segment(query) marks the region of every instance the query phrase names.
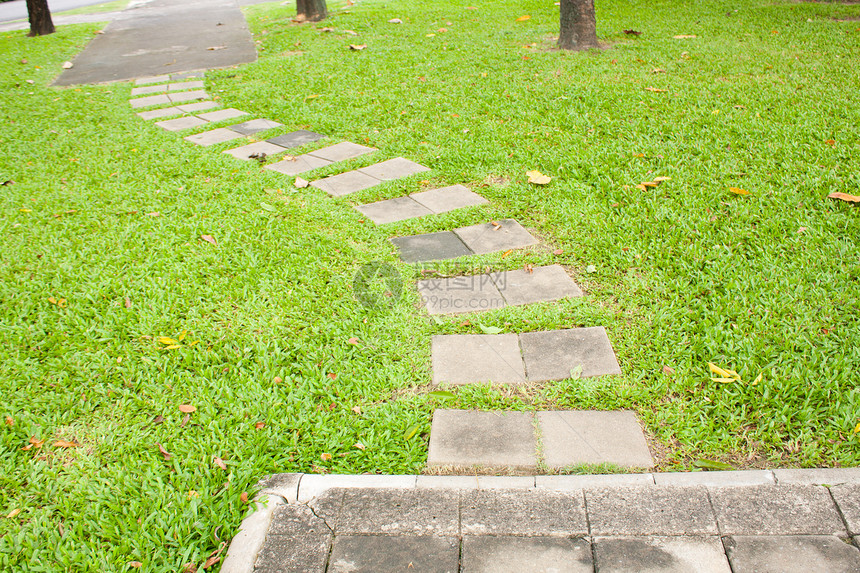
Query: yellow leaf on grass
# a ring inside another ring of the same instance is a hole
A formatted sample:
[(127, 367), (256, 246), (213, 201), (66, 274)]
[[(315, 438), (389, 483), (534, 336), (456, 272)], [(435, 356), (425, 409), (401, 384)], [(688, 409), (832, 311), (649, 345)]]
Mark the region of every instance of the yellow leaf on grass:
[(32, 209), (24, 208), (19, 209), (19, 211), (23, 213), (27, 213), (32, 212)]
[(652, 180), (657, 183), (661, 183), (665, 181), (670, 181), (671, 179), (671, 177), (666, 177), (660, 176), (662, 177), (657, 177)]
[(515, 20), (518, 22), (521, 22), (529, 20), (532, 17), (529, 15), (524, 15), (519, 17)]
[(752, 384), (750, 385), (755, 386), (762, 381), (763, 377), (763, 374), (760, 373), (755, 379), (752, 383)]
[(713, 363), (709, 362), (708, 367), (711, 372), (719, 376), (728, 378), (730, 376), (729, 372), (717, 366)]
[(14, 508), (6, 517), (7, 519), (11, 519), (15, 517), (23, 511), (19, 508)]
[(186, 338), (188, 331), (186, 330), (184, 330), (179, 336), (177, 340), (177, 342), (181, 342)]
[(659, 183), (655, 182), (643, 182), (640, 184), (646, 187), (657, 187)]
[(543, 185), (548, 184), (552, 179), (548, 176), (544, 175), (540, 172), (536, 170), (527, 171), (526, 175), (529, 177), (528, 182), (534, 184), (539, 185)]
[(167, 337), (162, 336), (157, 338), (157, 341), (162, 344), (167, 345), (176, 345), (180, 343), (177, 340)]
[(853, 434), (857, 434), (860, 433), (860, 423), (859, 423), (855, 426)]
[(860, 196), (856, 196), (840, 192), (833, 192), (828, 195), (828, 198), (841, 200), (847, 202), (860, 203)]
[(322, 461), (327, 462), (332, 460), (332, 455), (329, 453), (322, 453), (321, 456), (320, 455)]
[(717, 382), (725, 383), (729, 383), (738, 381), (737, 379), (733, 378), (713, 378), (710, 380)]
[(636, 188), (646, 192), (647, 188), (644, 184), (643, 184), (638, 184), (634, 187)]
[(669, 91), (665, 89), (661, 89), (653, 87), (646, 87), (645, 90), (646, 91), (658, 93), (665, 93)]
[(180, 344), (173, 344), (175, 345), (170, 345), (163, 348), (165, 350), (169, 350), (178, 349), (182, 347)]
[(732, 193), (739, 195), (748, 195), (751, 194), (747, 191), (743, 189), (734, 187), (730, 187), (729, 190)]
[(672, 37), (675, 39), (693, 39), (698, 37), (695, 35), (677, 35)]

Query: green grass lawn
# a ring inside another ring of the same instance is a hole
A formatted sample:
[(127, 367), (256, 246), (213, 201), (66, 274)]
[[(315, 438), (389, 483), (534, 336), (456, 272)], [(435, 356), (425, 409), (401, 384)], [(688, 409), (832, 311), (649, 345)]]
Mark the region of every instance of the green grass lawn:
[[(347, 10), (331, 3), (332, 18), (317, 24), (291, 24), (292, 7), (274, 3), (247, 8), (260, 53), (258, 63), (207, 74), (207, 89), (224, 104), (285, 123), (284, 131), (307, 128), (381, 150), (350, 164), (360, 166), (401, 155), (432, 167), (432, 172), (335, 200), (311, 188), (295, 192), (287, 178), (219, 153), (231, 144), (203, 150), (136, 117), (128, 105), (129, 83), (58, 90), (47, 85), (94, 34), (97, 25), (64, 27), (55, 35), (32, 39), (19, 32), (0, 35), (0, 184), (0, 227), (0, 565), (1, 570), (127, 571), (134, 560), (146, 571), (180, 571), (187, 562), (200, 564), (234, 535), (247, 507), (240, 498), (261, 476), (276, 472), (421, 472), (433, 408), (536, 409), (566, 408), (635, 409), (646, 426), (660, 470), (690, 470), (700, 458), (746, 467), (857, 465), (860, 460), (860, 210), (825, 197), (834, 191), (860, 195), (860, 34), (860, 6), (786, 1), (598, 3), (598, 32), (606, 49), (589, 54), (553, 51), (558, 14), (551, 2), (479, 3), (363, 0)], [(428, 320), (411, 285), (420, 271), (397, 261), (388, 237), (443, 229), (513, 216), (544, 240), (541, 248), (428, 267), (452, 274), (561, 262), (587, 292), (583, 299), (496, 310), (484, 314)], [(512, 332), (605, 325), (624, 375), (515, 388), (455, 388), (455, 399), (430, 396), (429, 337), (436, 333), (481, 333), (488, 326)], [(490, 205), (378, 228), (350, 206), (448, 184), (466, 184), (492, 201)], [(390, 308), (366, 309), (352, 295), (353, 278), (362, 263), (389, 261), (405, 276), (404, 296)], [(712, 382), (707, 362), (739, 372), (742, 382)], [(535, 168), (554, 178), (548, 186), (529, 186), (525, 173)], [(654, 189), (635, 186), (659, 176), (672, 178)], [(180, 338), (179, 348), (165, 349), (158, 337)], [(197, 408), (186, 418), (179, 405)]]

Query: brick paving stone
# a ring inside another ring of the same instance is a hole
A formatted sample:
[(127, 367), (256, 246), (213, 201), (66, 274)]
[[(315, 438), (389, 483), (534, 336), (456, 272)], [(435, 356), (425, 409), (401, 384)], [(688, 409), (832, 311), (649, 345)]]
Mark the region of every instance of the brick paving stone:
[(522, 383), (526, 381), (517, 335), (512, 334), (482, 335), (434, 335), (431, 340), (432, 370), (433, 383), (465, 384), (482, 383)]
[(401, 157), (385, 161), (360, 169), (361, 172), (382, 181), (394, 180), (410, 176), (417, 173), (429, 171), (429, 168)]
[(205, 90), (193, 90), (193, 91), (173, 93), (166, 94), (171, 102), (176, 103), (205, 99), (209, 99), (210, 96), (207, 94)]
[(421, 536), (396, 536), (338, 535), (334, 542), (328, 568), (329, 573), (370, 573), (402, 571), (407, 572), (413, 571), (425, 573), (459, 573), (459, 539), (455, 537)]
[(219, 110), (200, 114), (197, 116), (211, 122), (216, 122), (235, 118), (247, 115), (249, 113), (232, 108), (228, 108)]
[(331, 164), (331, 162), (306, 154), (290, 158), (286, 159), (276, 163), (266, 165), (265, 168), (274, 171), (287, 175), (296, 175), (317, 169)]
[(268, 142), (288, 149), (297, 147), (320, 140), (325, 138), (327, 136), (306, 130), (299, 130), (268, 139)]
[(159, 94), (161, 95), (156, 95), (138, 98), (129, 100), (131, 107), (135, 109), (146, 107), (171, 103), (171, 101), (167, 94)]
[(207, 121), (192, 116), (184, 117), (156, 122), (154, 125), (169, 131), (179, 131), (196, 127), (207, 124)]
[(459, 228), (454, 231), (475, 254), (483, 254), (530, 246), (539, 243), (532, 235), (516, 221), (512, 219), (505, 219), (498, 221), (499, 227), (490, 223), (481, 224)]
[(470, 206), (480, 205), (489, 203), (486, 199), (462, 185), (454, 185), (450, 186), (421, 192), (410, 195), (411, 198), (425, 207), (432, 212), (438, 214)]
[(734, 573), (857, 573), (860, 569), (860, 551), (837, 537), (829, 536), (735, 536), (724, 539), (726, 551)]
[(310, 185), (316, 188), (320, 189), (333, 196), (342, 196), (366, 189), (375, 186), (381, 182), (377, 179), (358, 171), (350, 171), (344, 173), (328, 177), (310, 183)]
[(508, 305), (524, 305), (544, 301), (551, 301), (569, 297), (582, 297), (582, 291), (559, 264), (542, 267), (534, 267), (531, 272), (522, 269), (490, 274)]
[(167, 91), (173, 92), (174, 91), (178, 91), (196, 89), (201, 89), (205, 87), (205, 81), (190, 81), (175, 83), (170, 83), (167, 87)]
[(226, 128), (218, 128), (205, 132), (185, 137), (184, 139), (201, 146), (209, 146), (243, 137), (239, 134)]
[(309, 507), (299, 504), (284, 504), (275, 509), (271, 525), (262, 548), (257, 558), (255, 572), (260, 573), (280, 572), (287, 573), (305, 573), (313, 571), (323, 572), (332, 542), (332, 532), (323, 521), (314, 515)]
[(282, 126), (282, 124), (271, 120), (263, 119), (255, 119), (229, 126), (230, 129), (243, 135), (251, 135), (271, 129)]
[(534, 470), (537, 462), (536, 447), (532, 414), (524, 412), (474, 411), (436, 409), (433, 416), (429, 445), (427, 466), (461, 466), (466, 467), (479, 466), (493, 468), (514, 468)]
[(473, 254), (454, 232), (447, 231), (403, 237), (396, 237), (389, 240), (398, 248), (401, 260), (408, 263), (421, 262), (451, 259)]
[(588, 528), (584, 500), (582, 492), (558, 492), (546, 490), (471, 490), (462, 493), (460, 503), (460, 517), (461, 531), (463, 535), (516, 535), (571, 536), (588, 534)]
[(714, 535), (718, 533), (715, 517), (709, 502), (707, 489), (700, 487), (682, 488), (678, 487), (647, 486), (643, 487), (585, 489), (585, 495), (591, 532), (593, 536), (692, 535)]
[(597, 570), (603, 573), (645, 573), (649, 572), (672, 573), (732, 573), (720, 537), (616, 537), (598, 538), (594, 540), (594, 551)]
[(391, 199), (363, 205), (355, 206), (357, 210), (369, 218), (377, 225), (385, 224), (428, 215), (433, 214), (429, 210), (409, 197), (398, 197)]
[(463, 573), (593, 573), (591, 545), (582, 538), (525, 537), (498, 536), (469, 536), (463, 537)]
[(505, 307), (505, 302), (489, 275), (475, 275), (473, 276), (451, 277), (440, 279), (421, 280), (417, 282), (417, 288), (423, 303), (431, 315), (440, 314), (451, 314), (489, 310)]
[(284, 148), (264, 141), (262, 141), (223, 151), (228, 154), (238, 159), (245, 160), (250, 160), (252, 155), (259, 155), (264, 154), (267, 156), (275, 155), (286, 151)]
[(520, 337), (529, 382), (567, 379), (571, 377), (571, 372), (581, 366), (581, 377), (587, 377), (622, 373), (603, 326), (572, 329), (523, 333)]
[(344, 142), (309, 152), (309, 155), (332, 162), (337, 162), (355, 158), (376, 151), (375, 148), (364, 146), (349, 142)]
[(158, 76), (153, 76), (135, 79), (135, 85), (145, 85), (161, 83), (167, 83), (171, 77), (168, 75), (160, 75)]
[[(218, 103), (211, 101), (204, 101), (190, 104), (185, 104), (175, 107), (183, 112), (192, 113), (220, 107)], [(211, 119), (206, 121), (212, 121)]]
[(860, 534), (860, 484), (847, 484), (830, 488), (830, 491), (839, 508), (848, 527), (849, 532), (855, 535)]
[(819, 486), (764, 485), (744, 488), (711, 488), (711, 497), (722, 535), (846, 535), (845, 527), (827, 488)]
[(167, 91), (167, 87), (164, 85), (154, 85), (150, 86), (147, 86), (135, 88), (132, 89), (130, 95), (133, 96), (149, 95), (150, 94), (164, 93)]
[(335, 530), (336, 535), (351, 534), (420, 535), (455, 536), (459, 534), (459, 496), (457, 491), (414, 489), (344, 489), (344, 495)]
[(163, 108), (142, 112), (138, 112), (137, 115), (143, 119), (148, 120), (157, 119), (182, 114), (184, 110), (180, 110), (179, 107), (172, 107), (168, 108)]
[(633, 411), (541, 411), (537, 415), (543, 446), (543, 455), (548, 468), (559, 469), (579, 464), (591, 464), (610, 463), (618, 466), (637, 468), (649, 468), (654, 465), (639, 420)]

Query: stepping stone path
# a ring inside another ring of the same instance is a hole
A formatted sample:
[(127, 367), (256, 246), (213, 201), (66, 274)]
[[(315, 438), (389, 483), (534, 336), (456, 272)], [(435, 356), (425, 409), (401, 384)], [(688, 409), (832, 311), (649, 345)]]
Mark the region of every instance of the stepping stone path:
[(311, 185), (324, 191), (333, 196), (342, 196), (373, 187), (383, 182), (407, 177), (419, 173), (429, 171), (429, 168), (400, 157), (372, 165), (368, 167), (336, 175), (312, 182)]
[(476, 254), (484, 254), (521, 248), (539, 243), (526, 229), (513, 219), (504, 219), (500, 221), (463, 227), (454, 230), (390, 239), (399, 250), (401, 259), (407, 263), (426, 262), (449, 259)]
[(453, 186), (416, 193), (406, 197), (402, 197), (354, 207), (360, 212), (365, 215), (378, 225), (435, 214), (439, 214), (470, 206), (488, 204), (487, 200), (462, 185)]
[(376, 151), (376, 149), (348, 142), (341, 143), (268, 165), (264, 168), (288, 175), (296, 175), (343, 161), (359, 157)]

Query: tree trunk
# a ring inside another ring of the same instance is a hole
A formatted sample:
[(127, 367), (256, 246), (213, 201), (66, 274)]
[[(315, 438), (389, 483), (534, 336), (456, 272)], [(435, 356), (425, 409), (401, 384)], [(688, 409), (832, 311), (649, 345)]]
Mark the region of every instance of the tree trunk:
[(594, 0), (560, 0), (560, 32), (558, 44), (559, 49), (574, 50), (582, 50), (599, 47), (596, 34), (596, 22)]
[(297, 19), (307, 21), (319, 21), (325, 19), (327, 16), (326, 0), (297, 0)]
[(29, 36), (38, 36), (50, 34), (55, 32), (55, 30), (47, 0), (26, 0), (26, 5), (28, 10), (30, 29)]

